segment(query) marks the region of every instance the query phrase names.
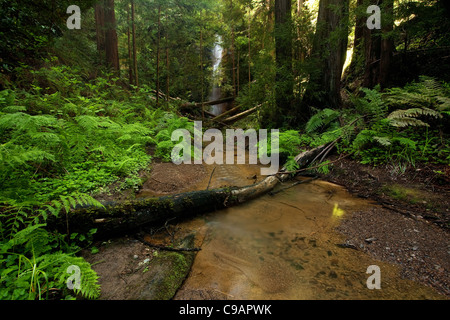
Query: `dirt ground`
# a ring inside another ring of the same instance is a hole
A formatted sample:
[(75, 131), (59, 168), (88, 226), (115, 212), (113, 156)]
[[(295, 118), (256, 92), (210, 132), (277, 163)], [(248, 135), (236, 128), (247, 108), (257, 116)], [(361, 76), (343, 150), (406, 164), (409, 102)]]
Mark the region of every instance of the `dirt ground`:
[[(363, 198), (371, 199), (380, 205), (347, 216), (336, 230), (346, 236), (348, 247), (366, 252), (377, 259), (401, 265), (403, 276), (434, 288), (450, 298), (449, 276), (450, 264), (449, 211), (450, 205), (450, 169), (444, 166), (438, 167), (430, 166), (407, 170), (402, 174), (395, 173), (394, 168), (386, 167), (373, 168), (348, 159), (336, 163), (329, 175), (322, 177), (323, 179), (345, 187), (350, 193)], [(142, 283), (148, 282), (151, 273), (146, 273), (146, 266), (158, 253), (157, 249), (149, 247), (134, 238), (123, 238), (97, 244), (99, 252), (95, 254), (86, 254), (88, 261), (94, 264), (93, 269), (99, 273), (102, 290), (101, 299), (134, 299)], [(209, 177), (206, 169), (201, 165), (188, 165), (176, 166), (172, 164), (157, 163), (152, 165), (152, 169), (141, 191), (147, 196), (151, 196), (182, 192), (192, 185)], [(172, 226), (162, 226), (158, 229), (146, 230), (140, 235), (153, 243), (169, 245), (185, 234), (198, 232), (194, 224), (193, 230), (177, 230)]]
[(346, 236), (349, 247), (364, 251), (380, 260), (397, 264), (401, 266), (401, 276), (417, 281), (437, 289), (440, 293), (450, 297), (450, 283), (448, 274), (450, 269), (450, 239), (449, 235), (450, 197), (450, 168), (446, 166), (430, 166), (410, 168), (400, 175), (389, 166), (376, 168), (345, 159), (341, 162), (337, 163), (330, 174), (323, 179), (343, 186), (353, 194), (360, 197), (374, 200), (379, 206), (364, 211), (356, 212), (344, 219), (342, 223), (336, 230)]

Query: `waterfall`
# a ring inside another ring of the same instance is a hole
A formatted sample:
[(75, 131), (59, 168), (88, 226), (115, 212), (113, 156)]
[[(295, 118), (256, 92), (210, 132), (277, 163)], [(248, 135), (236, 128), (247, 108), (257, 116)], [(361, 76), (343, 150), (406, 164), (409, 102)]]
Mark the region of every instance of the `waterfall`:
[[(210, 95), (210, 100), (212, 101), (217, 100), (221, 98), (221, 92), (219, 80), (220, 80), (220, 65), (222, 61), (223, 51), (222, 42), (222, 38), (220, 35), (216, 35), (216, 41), (214, 46), (213, 55), (213, 62), (212, 85), (212, 91)], [(219, 115), (224, 112), (226, 108), (226, 104), (215, 105), (211, 106), (211, 113), (216, 114), (214, 115)]]

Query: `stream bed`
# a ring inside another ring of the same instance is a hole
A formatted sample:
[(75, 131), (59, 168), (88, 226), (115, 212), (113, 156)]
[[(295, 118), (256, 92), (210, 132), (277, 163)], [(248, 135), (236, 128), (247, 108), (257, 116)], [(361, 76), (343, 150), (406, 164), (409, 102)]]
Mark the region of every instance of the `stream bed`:
[[(373, 207), (375, 203), (352, 196), (342, 187), (321, 180), (317, 180), (284, 190), (272, 196), (268, 194), (242, 205), (222, 210), (178, 224), (181, 228), (191, 230), (197, 234), (197, 245), (202, 248), (196, 255), (190, 273), (174, 299), (239, 299), (250, 300), (281, 299), (285, 300), (308, 299), (439, 299), (446, 298), (432, 289), (409, 280), (401, 279), (398, 266), (376, 260), (358, 249), (346, 246), (344, 236), (334, 230), (346, 216), (357, 210)], [(246, 186), (262, 179), (259, 175), (260, 167), (256, 165), (205, 165), (205, 178), (183, 191), (188, 191), (227, 186)], [(367, 288), (367, 279), (372, 275), (365, 273), (370, 265), (379, 265), (381, 274), (381, 290)], [(283, 188), (291, 184), (291, 182), (281, 186)]]
[[(316, 181), (288, 189), (274, 196), (267, 195), (238, 207), (231, 208), (188, 222), (186, 227), (203, 229), (202, 250), (197, 253), (190, 274), (174, 299), (281, 299), (285, 300), (302, 299), (432, 299), (443, 298), (431, 289), (408, 280), (400, 279), (398, 267), (375, 260), (358, 250), (338, 246), (343, 243), (343, 237), (333, 230), (346, 215), (359, 208), (374, 205), (353, 197), (340, 187), (323, 181)], [(369, 265), (379, 265), (381, 272), (381, 290), (369, 290), (366, 281), (371, 274), (365, 274)]]

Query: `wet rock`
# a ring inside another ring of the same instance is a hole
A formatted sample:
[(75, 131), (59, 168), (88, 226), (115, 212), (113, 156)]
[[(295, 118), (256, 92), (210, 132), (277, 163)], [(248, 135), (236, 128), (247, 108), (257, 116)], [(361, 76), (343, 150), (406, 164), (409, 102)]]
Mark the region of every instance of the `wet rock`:
[(369, 243), (369, 244), (377, 240), (377, 239), (378, 238), (373, 237), (365, 239), (365, 242)]
[(347, 242), (340, 244), (336, 244), (338, 247), (343, 248), (348, 248), (356, 250), (358, 250), (357, 246), (349, 242)]

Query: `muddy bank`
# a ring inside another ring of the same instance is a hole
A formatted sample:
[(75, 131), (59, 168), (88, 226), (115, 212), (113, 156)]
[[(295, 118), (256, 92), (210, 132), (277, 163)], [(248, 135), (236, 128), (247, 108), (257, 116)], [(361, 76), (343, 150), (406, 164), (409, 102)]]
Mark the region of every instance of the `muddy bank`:
[(428, 165), (424, 167), (410, 168), (399, 173), (394, 166), (374, 167), (360, 164), (352, 160), (346, 159), (335, 165), (330, 174), (322, 178), (342, 186), (356, 196), (367, 199), (373, 199), (378, 205), (369, 209), (356, 211), (346, 217), (336, 229), (340, 233), (346, 237), (346, 243), (355, 248), (364, 252), (377, 259), (398, 265), (403, 278), (414, 280), (434, 288), (443, 295), (450, 297), (450, 282), (449, 278), (450, 262), (450, 239), (449, 235), (450, 209), (450, 171), (448, 166), (438, 166)]
[(393, 165), (388, 165), (376, 167), (361, 164), (351, 159), (344, 159), (333, 165), (331, 173), (321, 178), (330, 182), (343, 186), (355, 196), (374, 200), (381, 205), (386, 208), (414, 218), (421, 218), (450, 231), (450, 166), (427, 164), (429, 165), (403, 168)]

